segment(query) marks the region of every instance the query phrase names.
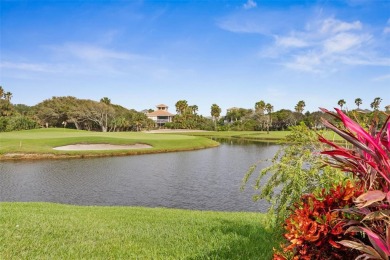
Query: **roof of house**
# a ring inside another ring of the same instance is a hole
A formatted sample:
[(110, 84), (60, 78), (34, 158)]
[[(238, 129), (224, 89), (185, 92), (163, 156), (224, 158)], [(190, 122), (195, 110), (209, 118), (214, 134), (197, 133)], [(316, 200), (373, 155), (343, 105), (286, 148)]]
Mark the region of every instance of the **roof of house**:
[(145, 114), (149, 117), (160, 116), (174, 116), (174, 114), (172, 114), (164, 110), (159, 110), (149, 113)]
[(163, 104), (158, 104), (160, 105), (156, 105), (156, 107), (169, 107), (167, 105)]

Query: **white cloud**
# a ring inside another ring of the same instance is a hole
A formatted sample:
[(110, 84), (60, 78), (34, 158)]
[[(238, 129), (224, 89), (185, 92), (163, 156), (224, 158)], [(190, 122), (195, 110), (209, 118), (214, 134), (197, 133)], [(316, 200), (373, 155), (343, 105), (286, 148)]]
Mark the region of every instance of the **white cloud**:
[(6, 69), (19, 70), (34, 72), (54, 72), (54, 69), (48, 65), (46, 64), (28, 63), (24, 63), (6, 62), (6, 61), (0, 63), (0, 68)]
[(295, 47), (299, 48), (308, 46), (310, 44), (303, 39), (292, 36), (282, 37), (276, 36), (276, 45), (284, 47)]
[(270, 29), (265, 23), (265, 25), (258, 22), (250, 17), (239, 15), (232, 17), (218, 21), (218, 26), (224, 30), (236, 33), (247, 33), (264, 34), (268, 34), (270, 30)]
[(365, 53), (357, 53), (353, 56), (345, 56), (339, 57), (339, 60), (345, 64), (354, 65), (374, 66), (379, 66), (390, 67), (390, 58), (374, 57), (367, 56)]
[(382, 75), (377, 77), (372, 80), (374, 81), (382, 81), (389, 80), (390, 82), (390, 74), (385, 74), (387, 75)]
[(249, 0), (243, 5), (244, 9), (249, 9), (254, 8), (258, 5), (257, 4), (256, 2), (252, 0)]
[[(276, 35), (273, 47), (266, 47), (267, 53), (272, 53), (274, 58), (280, 59), (282, 64), (288, 68), (301, 71), (318, 73), (321, 72), (331, 72), (338, 71), (341, 66), (349, 65), (352, 66), (390, 66), (389, 62), (390, 57), (380, 57), (375, 47), (375, 43), (376, 37), (363, 29), (363, 24), (359, 21), (347, 22), (332, 18), (327, 18), (313, 22), (303, 30), (291, 32), (286, 35)], [(279, 51), (279, 55), (274, 53)]]
[(93, 45), (76, 43), (67, 43), (59, 46), (44, 46), (50, 51), (45, 58), (45, 62), (20, 62), (13, 60), (4, 61), (0, 63), (0, 68), (27, 73), (46, 73), (67, 74), (94, 75), (104, 73), (107, 75), (114, 75), (125, 74), (129, 71), (134, 70), (146, 64), (150, 64), (150, 60), (140, 55), (131, 54), (126, 52), (118, 51)]
[(347, 51), (353, 48), (356, 48), (360, 46), (365, 42), (369, 41), (370, 37), (369, 35), (365, 35), (346, 33), (339, 33), (324, 40), (323, 43), (324, 51), (328, 53), (338, 53)]
[(80, 59), (89, 61), (106, 60), (132, 60), (140, 57), (141, 56), (129, 54), (125, 52), (121, 52), (97, 46), (85, 44), (75, 43), (67, 43), (61, 46), (52, 46), (51, 48), (57, 52), (62, 53), (66, 55), (71, 55)]
[(355, 21), (351, 23), (345, 22), (332, 18), (328, 18), (323, 21), (320, 30), (321, 33), (336, 33), (354, 30), (360, 30), (362, 29), (362, 25), (360, 21)]
[(216, 21), (217, 26), (224, 30), (236, 33), (247, 33), (260, 34), (268, 36), (272, 36), (276, 32), (285, 31), (289, 30), (294, 23), (296, 19), (300, 16), (300, 12), (298, 11), (295, 12), (296, 16), (292, 17), (287, 15), (289, 14), (285, 11), (265, 11), (257, 9), (252, 12), (249, 12), (241, 10), (237, 12), (227, 16), (221, 17)]
[(291, 69), (296, 70), (307, 72), (319, 73), (322, 71), (321, 70), (317, 68), (323, 63), (321, 54), (315, 53), (306, 53), (308, 54), (298, 55), (294, 56), (293, 59), (284, 63), (284, 66)]
[(383, 33), (385, 34), (390, 33), (390, 19), (388, 19), (387, 24), (388, 25), (384, 28)]

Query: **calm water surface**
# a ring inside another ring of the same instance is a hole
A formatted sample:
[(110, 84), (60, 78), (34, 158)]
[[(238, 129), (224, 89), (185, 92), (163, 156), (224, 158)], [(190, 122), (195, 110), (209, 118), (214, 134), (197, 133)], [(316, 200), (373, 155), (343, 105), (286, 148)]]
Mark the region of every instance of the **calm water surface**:
[(244, 192), (239, 191), (242, 179), (249, 167), (261, 159), (271, 158), (278, 149), (278, 145), (259, 143), (234, 143), (230, 141), (224, 141), (219, 147), (196, 151), (122, 157), (111, 157), (92, 159), (79, 159), (59, 160), (0, 162), (0, 201), (39, 201), (83, 205), (115, 205), (161, 207), (206, 210), (231, 211), (265, 211), (268, 206), (265, 201), (252, 202), (253, 189), (249, 185)]

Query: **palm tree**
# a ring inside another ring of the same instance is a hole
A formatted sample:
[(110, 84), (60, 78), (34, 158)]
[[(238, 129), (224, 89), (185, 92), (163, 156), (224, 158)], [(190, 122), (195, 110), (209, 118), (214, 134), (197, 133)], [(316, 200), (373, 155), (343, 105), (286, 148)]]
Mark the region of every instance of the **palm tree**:
[(295, 111), (298, 113), (302, 113), (305, 107), (305, 103), (302, 99), (301, 101), (299, 101), (295, 107)]
[(196, 115), (196, 114), (198, 110), (198, 106), (196, 105), (191, 105), (193, 106), (189, 106), (189, 109), (192, 114)]
[(107, 104), (105, 105), (110, 105), (111, 104), (111, 100), (107, 97), (102, 97), (104, 98), (100, 99), (100, 102)]
[(274, 108), (270, 103), (267, 103), (265, 107), (266, 110), (268, 115), (267, 130), (267, 134), (269, 134), (269, 128), (272, 123), (272, 121), (271, 114)]
[(221, 112), (221, 108), (216, 104), (212, 104), (211, 109), (211, 115), (215, 124), (215, 130), (216, 128), (216, 124)]
[(265, 106), (266, 108), (266, 104), (263, 100), (259, 100), (261, 101), (255, 103), (255, 111), (261, 113), (259, 114), (264, 114)]
[(146, 116), (141, 113), (136, 113), (133, 117), (133, 121), (136, 127), (136, 130), (137, 132), (140, 131), (143, 124), (146, 118)]
[(362, 104), (362, 99), (360, 98), (356, 98), (355, 101), (356, 106), (357, 104), (357, 109), (359, 109), (361, 104)]
[(182, 114), (184, 114), (187, 109), (188, 105), (188, 102), (185, 100), (180, 100), (176, 102), (176, 105), (175, 103), (177, 113)]
[(339, 104), (341, 111), (343, 107), (346, 103), (347, 102), (343, 99), (340, 99), (338, 102), (338, 106)]
[(372, 103), (370, 105), (372, 109), (377, 110), (379, 109), (379, 106), (382, 100), (380, 97), (376, 97)]
[(7, 92), (3, 94), (4, 97), (7, 101), (9, 103), (12, 97), (12, 93), (11, 92)]

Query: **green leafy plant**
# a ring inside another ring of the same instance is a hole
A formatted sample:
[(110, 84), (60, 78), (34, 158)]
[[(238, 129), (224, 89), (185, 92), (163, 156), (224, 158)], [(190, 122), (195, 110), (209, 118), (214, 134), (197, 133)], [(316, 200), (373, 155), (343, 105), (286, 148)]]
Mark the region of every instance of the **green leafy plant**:
[(349, 240), (341, 240), (339, 244), (362, 252), (360, 258), (365, 259), (381, 259), (388, 260), (390, 255), (390, 116), (388, 116), (382, 128), (378, 132), (373, 126), (367, 131), (358, 124), (345, 115), (342, 111), (336, 109), (337, 114), (324, 110), (323, 111), (334, 116), (337, 119), (342, 121), (344, 127), (340, 128), (325, 120), (322, 122), (328, 127), (341, 136), (353, 146), (350, 148), (344, 148), (320, 136), (320, 141), (329, 145), (334, 149), (322, 152), (330, 157), (329, 164), (346, 172), (351, 172), (364, 186), (366, 192), (355, 199), (354, 206), (348, 209), (343, 209), (343, 211), (355, 217), (356, 220), (351, 221), (345, 226), (349, 226), (345, 233), (359, 233), (363, 235), (355, 236)]
[[(271, 206), (268, 212), (272, 217), (276, 216), (275, 227), (280, 227), (284, 221), (291, 213), (290, 207), (295, 203), (300, 201), (302, 194), (309, 193), (325, 188), (329, 189), (336, 183), (342, 182), (347, 176), (340, 171), (336, 170), (329, 166), (323, 166), (323, 159), (320, 152), (325, 149), (325, 144), (319, 142), (316, 132), (308, 128), (305, 124), (301, 123), (300, 125), (291, 128), (291, 133), (286, 136), (287, 144), (282, 145), (279, 150), (271, 161), (271, 165), (261, 170), (254, 182), (253, 187), (257, 192), (253, 199), (256, 200), (264, 199), (270, 202)], [(255, 163), (249, 170), (243, 180), (243, 184), (242, 189), (250, 180), (250, 178), (257, 167)]]
[[(276, 253), (273, 259), (350, 259), (356, 257), (356, 259), (379, 259), (388, 260), (390, 255), (390, 128), (389, 115), (382, 127), (378, 132), (374, 125), (367, 131), (344, 114), (341, 110), (337, 109), (335, 113), (323, 109), (324, 112), (334, 117), (341, 124), (333, 123), (323, 119), (323, 124), (347, 141), (349, 146), (343, 147), (327, 139), (320, 135), (319, 140), (332, 148), (320, 153), (329, 157), (325, 162), (332, 167), (352, 175), (354, 183), (348, 182), (343, 185), (339, 185), (327, 192), (306, 194), (302, 195), (302, 202), (294, 205), (292, 213), (285, 221), (285, 225), (287, 242), (282, 253)], [(321, 254), (327, 252), (326, 256)]]

